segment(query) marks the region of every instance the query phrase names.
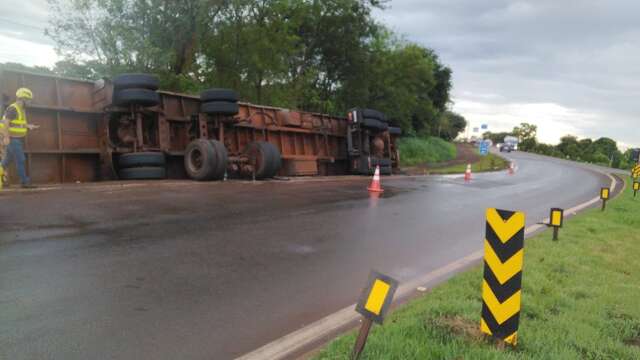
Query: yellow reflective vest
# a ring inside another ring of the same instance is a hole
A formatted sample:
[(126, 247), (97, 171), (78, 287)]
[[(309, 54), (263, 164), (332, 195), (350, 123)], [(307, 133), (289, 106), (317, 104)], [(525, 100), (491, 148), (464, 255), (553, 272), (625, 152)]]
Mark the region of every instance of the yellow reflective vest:
[[(0, 130), (3, 130), (6, 125), (4, 124), (8, 124), (9, 128), (9, 136), (19, 138), (26, 136), (28, 130), (26, 117), (24, 109), (16, 103), (14, 103), (9, 106), (5, 112), (5, 116), (3, 116), (3, 120), (0, 124)], [(17, 114), (17, 118), (13, 120), (6, 119), (6, 114), (8, 110), (13, 107)]]

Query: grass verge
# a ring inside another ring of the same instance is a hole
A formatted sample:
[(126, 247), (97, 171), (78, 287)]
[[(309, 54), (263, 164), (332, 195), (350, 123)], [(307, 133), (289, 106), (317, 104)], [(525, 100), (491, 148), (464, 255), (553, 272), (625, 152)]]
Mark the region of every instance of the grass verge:
[[(509, 165), (509, 162), (498, 156), (491, 153), (486, 156), (481, 157), (479, 161), (471, 164), (472, 172), (481, 172), (494, 171), (506, 169)], [(451, 174), (464, 173), (468, 164), (459, 164), (443, 167), (433, 167), (428, 169), (429, 174)]]
[[(478, 332), (481, 309), (481, 292), (482, 270), (481, 265), (459, 275), (399, 309), (388, 317), (384, 326), (374, 326), (362, 359), (640, 359), (640, 230), (640, 197), (634, 200), (629, 184), (624, 194), (609, 203), (606, 213), (594, 208), (566, 221), (558, 242), (552, 242), (549, 230), (525, 241), (521, 319), (517, 347), (500, 347)], [(355, 340), (355, 332), (334, 340), (315, 359), (348, 359)]]
[(412, 166), (423, 163), (433, 163), (451, 160), (456, 158), (457, 153), (455, 145), (440, 138), (434, 137), (423, 138), (414, 137), (410, 138), (404, 138), (400, 140), (398, 145), (401, 156), (401, 166)]

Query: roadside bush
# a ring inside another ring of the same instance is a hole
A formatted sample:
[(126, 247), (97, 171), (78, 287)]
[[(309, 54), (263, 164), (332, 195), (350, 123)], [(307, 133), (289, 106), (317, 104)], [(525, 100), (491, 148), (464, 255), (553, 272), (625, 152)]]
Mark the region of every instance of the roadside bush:
[(605, 155), (601, 153), (597, 153), (593, 155), (592, 160), (594, 163), (605, 166), (609, 166), (609, 158)]
[(434, 137), (420, 138), (422, 137), (408, 137), (399, 140), (400, 157), (402, 166), (412, 166), (424, 163), (435, 163), (455, 159), (457, 153), (455, 145), (440, 138)]

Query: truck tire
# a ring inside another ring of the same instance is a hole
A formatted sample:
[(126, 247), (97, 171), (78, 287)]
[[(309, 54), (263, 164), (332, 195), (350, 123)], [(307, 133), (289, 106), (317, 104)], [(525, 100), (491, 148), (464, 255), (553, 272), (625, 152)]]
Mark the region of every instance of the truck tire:
[(158, 105), (160, 102), (160, 97), (155, 91), (147, 89), (123, 89), (115, 92), (113, 101), (116, 105), (120, 106), (139, 105), (145, 107), (150, 107)]
[(381, 131), (385, 131), (388, 129), (388, 125), (385, 123), (379, 120), (368, 118), (364, 118), (361, 123), (361, 126), (367, 128)]
[(360, 109), (363, 118), (366, 118), (373, 119), (385, 122), (387, 121), (385, 114), (379, 111), (371, 109)]
[(119, 176), (121, 180), (158, 180), (166, 178), (166, 169), (163, 167), (135, 167), (133, 168), (127, 168), (119, 170)]
[(147, 74), (123, 74), (114, 78), (113, 82), (115, 90), (134, 89), (140, 89), (157, 90), (159, 87), (159, 81), (157, 77), (153, 75)]
[(216, 161), (215, 165), (215, 169), (214, 173), (213, 180), (222, 180), (226, 171), (228, 162), (228, 154), (227, 150), (223, 144), (223, 143), (217, 140), (209, 140), (213, 148), (214, 153)]
[(271, 143), (265, 141), (265, 145), (270, 152), (269, 165), (268, 177), (270, 178), (276, 176), (280, 169), (282, 165), (282, 159), (281, 154), (277, 147)]
[(164, 167), (166, 163), (165, 155), (161, 152), (138, 152), (134, 153), (126, 153), (119, 156), (118, 160), (118, 164), (121, 169), (127, 168), (142, 167)]
[(184, 166), (187, 174), (192, 180), (202, 181), (213, 180), (217, 174), (218, 162), (213, 144), (208, 140), (202, 139), (198, 139), (191, 142), (187, 147), (184, 156)]
[(389, 133), (392, 135), (401, 135), (402, 133), (402, 132), (401, 128), (397, 127), (391, 127), (391, 125), (388, 129)]
[(230, 102), (216, 101), (209, 102), (201, 104), (201, 112), (206, 114), (217, 115), (226, 115), (231, 116), (235, 115), (239, 113), (239, 107), (237, 103)]
[(281, 167), (281, 158), (280, 153), (274, 145), (263, 141), (259, 141), (250, 143), (245, 150), (245, 154), (249, 157), (250, 163), (254, 166), (255, 176), (256, 179), (262, 179), (274, 177)]
[(219, 102), (217, 101), (226, 102), (231, 102), (233, 103), (238, 102), (238, 95), (235, 91), (228, 89), (209, 89), (201, 92), (200, 97), (201, 102), (205, 103), (212, 102)]

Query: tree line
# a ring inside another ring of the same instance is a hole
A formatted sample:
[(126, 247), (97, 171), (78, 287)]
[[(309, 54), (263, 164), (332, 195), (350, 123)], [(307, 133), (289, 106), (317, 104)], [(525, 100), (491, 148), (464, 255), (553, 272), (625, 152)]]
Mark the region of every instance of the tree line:
[(128, 72), (144, 72), (159, 75), (163, 89), (193, 93), (212, 87), (234, 88), (244, 101), (267, 105), (340, 115), (354, 107), (374, 108), (384, 112), (408, 135), (438, 136), (451, 141), (466, 127), (465, 118), (448, 110), (451, 104), (452, 72), (432, 49), (407, 41), (376, 20), (371, 13), (375, 10), (384, 10), (387, 0), (191, 0), (181, 1), (159, 0), (49, 0), (51, 18), (46, 33), (56, 43), (56, 50), (62, 59), (51, 69), (36, 69), (74, 78), (96, 79)]
[(519, 150), (531, 152), (549, 156), (568, 159), (576, 161), (592, 163), (600, 165), (623, 169), (629, 169), (635, 164), (632, 160), (632, 150), (630, 149), (623, 152), (619, 149), (615, 140), (605, 137), (594, 140), (589, 138), (580, 139), (572, 135), (567, 135), (562, 137), (559, 144), (555, 145), (546, 144), (538, 142), (537, 137), (537, 126), (526, 123), (522, 123), (510, 132), (501, 132), (497, 133), (485, 132), (482, 137), (492, 140), (495, 143), (503, 143), (505, 136), (513, 136), (518, 137), (520, 141), (518, 146)]

